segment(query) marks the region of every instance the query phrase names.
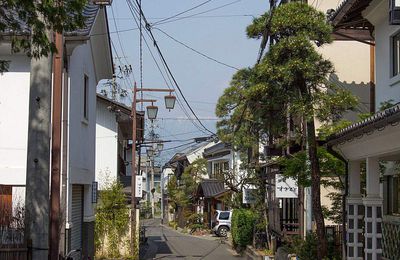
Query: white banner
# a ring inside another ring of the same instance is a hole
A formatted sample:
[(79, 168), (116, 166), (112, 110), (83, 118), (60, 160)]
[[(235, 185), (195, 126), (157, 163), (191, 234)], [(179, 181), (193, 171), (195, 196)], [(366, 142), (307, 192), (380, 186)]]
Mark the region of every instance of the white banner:
[(140, 198), (142, 197), (143, 187), (143, 177), (140, 175), (136, 175), (136, 183), (135, 196), (136, 198)]
[(283, 175), (279, 174), (276, 174), (276, 181), (275, 192), (276, 198), (298, 198), (298, 187), (295, 180), (292, 178), (283, 178)]

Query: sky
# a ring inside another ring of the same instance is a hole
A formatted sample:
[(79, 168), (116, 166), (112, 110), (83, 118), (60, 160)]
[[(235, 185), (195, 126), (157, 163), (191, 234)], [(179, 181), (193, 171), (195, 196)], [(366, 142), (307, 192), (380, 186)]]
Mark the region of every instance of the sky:
[[(236, 69), (232, 68), (245, 68), (255, 64), (260, 42), (246, 37), (245, 28), (252, 22), (253, 18), (259, 16), (268, 9), (268, 0), (196, 0), (142, 0), (142, 9), (147, 19), (152, 26), (152, 31), (161, 50), (170, 68), (184, 95), (197, 115), (208, 129), (214, 132), (216, 123), (215, 108), (217, 100), (229, 83)], [(144, 88), (168, 88), (151, 55), (144, 41), (142, 51), (142, 78), (140, 71), (141, 66), (140, 57), (140, 34), (126, 0), (114, 0), (112, 6), (107, 10), (113, 50), (114, 61), (116, 68), (118, 86), (130, 92), (134, 81)], [(180, 140), (167, 144), (159, 159), (161, 164), (168, 160), (177, 152), (188, 146), (183, 146), (176, 149), (170, 148), (191, 142), (191, 138), (209, 135), (196, 128), (177, 104), (174, 110), (169, 111), (165, 109), (163, 97), (166, 93), (145, 93), (143, 97), (159, 100), (155, 103), (159, 108), (158, 120), (154, 121), (154, 131), (164, 140)], [(210, 60), (198, 54), (168, 37), (162, 31), (179, 41), (196, 50), (231, 67), (226, 66)], [(143, 34), (149, 46), (159, 65), (162, 66), (157, 52), (150, 39), (143, 28)], [(200, 6), (175, 18), (157, 24), (157, 22), (196, 6)], [(132, 73), (125, 75), (119, 71), (119, 66), (124, 67), (125, 65), (132, 66)], [(128, 105), (131, 101), (131, 95), (120, 100)], [(147, 128), (151, 127), (148, 121)]]

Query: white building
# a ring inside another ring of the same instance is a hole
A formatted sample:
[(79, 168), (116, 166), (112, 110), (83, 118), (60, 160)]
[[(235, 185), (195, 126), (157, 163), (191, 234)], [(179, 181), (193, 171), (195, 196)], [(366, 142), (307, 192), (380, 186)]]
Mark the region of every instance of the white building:
[[(67, 204), (66, 208), (62, 209), (66, 222), (66, 252), (73, 249), (82, 249), (83, 256), (93, 258), (94, 252), (94, 205), (92, 201), (92, 185), (95, 180), (95, 142), (96, 120), (96, 86), (101, 79), (111, 79), (113, 74), (113, 65), (109, 39), (106, 9), (88, 3), (83, 13), (87, 20), (84, 28), (76, 31), (65, 33), (65, 43), (66, 59), (63, 76), (64, 80), (63, 88), (66, 90), (63, 99), (65, 103), (63, 114), (63, 138), (62, 165), (61, 174), (66, 177), (66, 194), (62, 194)], [(0, 186), (4, 189), (8, 189), (14, 206), (19, 200), (24, 200), (26, 177), (29, 98), (30, 74), (30, 59), (22, 53), (11, 53), (10, 43), (3, 41), (0, 45), (0, 58), (11, 61), (9, 71), (0, 76), (0, 134), (1, 138), (0, 153)]]
[[(398, 163), (400, 159), (400, 108), (398, 104), (339, 132), (331, 138), (328, 144), (348, 161), (347, 229), (347, 259), (400, 259), (400, 195), (399, 190), (400, 184)], [(345, 0), (331, 16), (331, 20), (336, 30), (350, 35), (355, 39), (371, 44), (375, 44), (375, 51), (376, 104), (391, 100), (395, 103), (400, 101), (400, 75), (400, 54), (400, 22), (397, 18), (399, 14), (400, 7), (389, 9), (389, 2), (398, 5), (398, 1), (371, 0), (357, 1)], [(364, 188), (361, 180), (362, 168), (366, 169), (366, 183)]]
[[(126, 106), (103, 95), (97, 94), (96, 121), (96, 180), (99, 184), (99, 189), (103, 189), (107, 184), (117, 180), (121, 182), (125, 188), (130, 186), (131, 177), (132, 145), (131, 141), (132, 137), (132, 131), (131, 108)], [(143, 115), (137, 114), (138, 129), (143, 129)], [(143, 131), (138, 131), (138, 139), (142, 135)]]

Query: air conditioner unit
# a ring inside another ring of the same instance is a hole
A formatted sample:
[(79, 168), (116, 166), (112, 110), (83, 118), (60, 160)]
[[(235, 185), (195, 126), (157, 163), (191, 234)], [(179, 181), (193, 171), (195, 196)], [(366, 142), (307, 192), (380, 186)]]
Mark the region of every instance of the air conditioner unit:
[(400, 1), (398, 0), (390, 0), (389, 13), (389, 24), (392, 25), (400, 25)]

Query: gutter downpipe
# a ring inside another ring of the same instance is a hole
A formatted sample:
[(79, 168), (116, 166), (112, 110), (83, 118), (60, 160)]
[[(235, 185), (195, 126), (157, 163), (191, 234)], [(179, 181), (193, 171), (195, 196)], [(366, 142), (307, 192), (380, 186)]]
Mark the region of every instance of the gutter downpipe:
[(343, 196), (342, 201), (342, 253), (342, 259), (346, 259), (347, 253), (347, 249), (346, 245), (347, 243), (346, 228), (345, 228), (347, 223), (346, 218), (347, 220), (347, 211), (346, 202), (348, 195), (349, 172), (349, 170), (348, 161), (340, 154), (332, 148), (332, 145), (327, 144), (327, 149), (329, 153), (330, 153), (345, 164), (345, 187)]

